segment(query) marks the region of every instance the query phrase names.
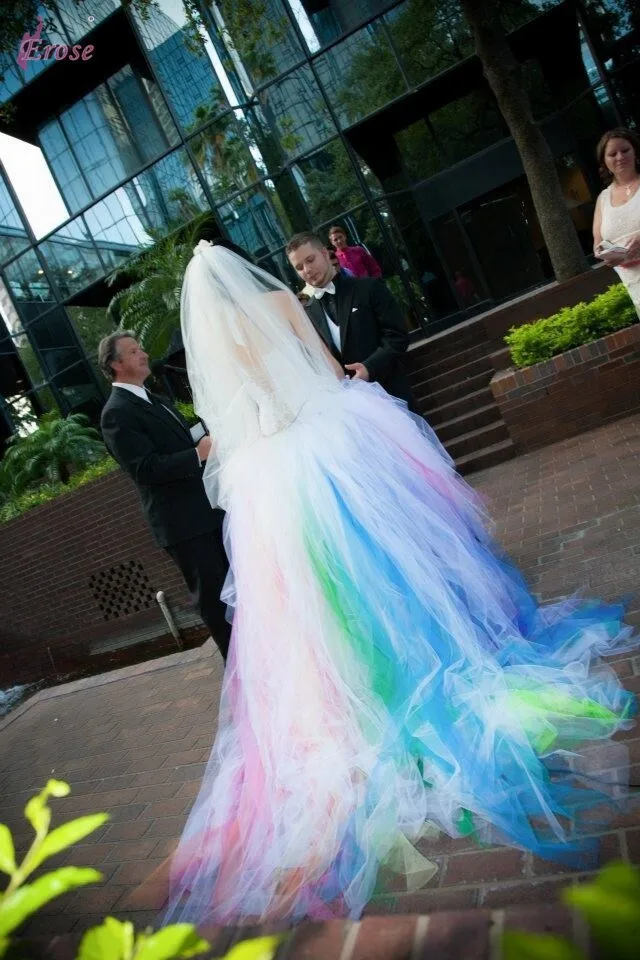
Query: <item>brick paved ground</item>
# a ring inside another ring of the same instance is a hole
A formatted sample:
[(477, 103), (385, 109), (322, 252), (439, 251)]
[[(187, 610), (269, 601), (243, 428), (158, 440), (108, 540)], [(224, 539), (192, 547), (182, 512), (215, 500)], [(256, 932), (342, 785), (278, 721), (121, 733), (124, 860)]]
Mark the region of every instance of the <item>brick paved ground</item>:
[[(112, 821), (60, 862), (97, 866), (105, 874), (102, 885), (68, 896), (31, 926), (33, 934), (81, 931), (107, 913), (134, 918), (139, 925), (154, 921), (166, 895), (163, 864), (181, 830), (189, 807), (196, 792), (213, 737), (221, 679), (221, 660), (209, 647), (42, 692), (0, 724), (0, 775), (3, 820), (11, 824), (23, 844), (29, 835), (21, 825), (21, 810), (28, 795), (53, 775), (72, 782), (73, 796), (55, 804), (61, 817), (108, 809)], [(640, 581), (640, 419), (639, 415), (472, 476), (472, 483), (490, 497), (499, 539), (522, 567), (537, 592), (546, 600), (580, 587), (606, 597), (637, 591)], [(477, 851), (463, 842), (443, 840), (428, 848), (442, 866), (435, 881), (423, 893), (373, 902), (371, 912), (428, 912), (435, 909), (492, 908), (551, 900), (563, 884), (578, 882), (580, 877), (514, 850)], [(601, 861), (622, 856), (640, 863), (640, 816), (620, 820), (601, 840)], [(628, 688), (640, 693), (640, 653), (615, 664)], [(640, 782), (640, 731), (627, 735), (634, 782)], [(640, 625), (640, 601), (632, 601), (630, 619)]]

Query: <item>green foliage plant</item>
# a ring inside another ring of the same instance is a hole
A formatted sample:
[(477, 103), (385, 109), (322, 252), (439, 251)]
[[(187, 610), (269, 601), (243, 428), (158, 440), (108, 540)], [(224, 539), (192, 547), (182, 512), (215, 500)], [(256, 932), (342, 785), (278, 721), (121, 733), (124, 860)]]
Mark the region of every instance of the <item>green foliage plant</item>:
[(516, 367), (524, 367), (547, 360), (566, 351), (598, 339), (608, 334), (636, 323), (640, 319), (624, 286), (618, 282), (587, 303), (581, 302), (572, 307), (566, 307), (553, 316), (517, 327), (512, 327), (505, 339), (505, 343), (510, 347), (512, 360)]

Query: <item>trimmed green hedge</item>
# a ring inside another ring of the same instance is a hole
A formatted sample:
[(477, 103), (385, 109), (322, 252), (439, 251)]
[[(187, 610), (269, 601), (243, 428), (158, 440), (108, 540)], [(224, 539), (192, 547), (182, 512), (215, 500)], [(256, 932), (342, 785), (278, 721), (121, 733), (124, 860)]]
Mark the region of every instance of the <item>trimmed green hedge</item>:
[(510, 347), (513, 364), (517, 367), (525, 367), (545, 360), (574, 348), (593, 341), (613, 332), (639, 322), (639, 316), (623, 284), (619, 283), (613, 285), (589, 302), (565, 308), (553, 316), (511, 329), (505, 338), (505, 343)]
[(46, 483), (28, 490), (21, 494), (6, 501), (0, 508), (0, 524), (5, 523), (42, 504), (55, 499), (79, 487), (108, 474), (119, 468), (118, 464), (108, 455), (96, 463), (79, 471), (72, 475), (68, 483)]

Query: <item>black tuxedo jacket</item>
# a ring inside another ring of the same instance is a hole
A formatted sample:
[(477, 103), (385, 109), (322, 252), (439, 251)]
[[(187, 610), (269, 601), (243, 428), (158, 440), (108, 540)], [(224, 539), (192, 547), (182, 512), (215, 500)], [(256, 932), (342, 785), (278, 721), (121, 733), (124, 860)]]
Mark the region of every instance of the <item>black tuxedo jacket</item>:
[(339, 274), (334, 279), (336, 290), (336, 311), (341, 333), (341, 351), (337, 351), (331, 336), (322, 301), (312, 297), (305, 308), (317, 331), (336, 359), (343, 365), (360, 362), (367, 367), (372, 381), (378, 381), (388, 393), (408, 402), (413, 410), (413, 401), (408, 379), (401, 365), (401, 357), (406, 352), (409, 342), (405, 321), (399, 305), (382, 280), (375, 278), (354, 278)]
[(211, 507), (202, 482), (203, 466), (199, 462), (188, 425), (167, 399), (150, 393), (155, 402), (151, 404), (127, 390), (114, 386), (101, 414), (101, 428), (106, 447), (117, 462), (132, 478), (138, 489), (144, 513), (157, 543), (164, 548), (221, 528), (223, 511)]

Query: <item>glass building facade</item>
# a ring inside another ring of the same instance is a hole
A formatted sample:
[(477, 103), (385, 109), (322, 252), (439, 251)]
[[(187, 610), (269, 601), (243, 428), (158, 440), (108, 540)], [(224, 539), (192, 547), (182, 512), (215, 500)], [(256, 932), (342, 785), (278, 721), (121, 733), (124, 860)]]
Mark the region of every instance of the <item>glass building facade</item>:
[[(55, 230), (37, 236), (4, 169), (0, 169), (0, 425), (0, 441), (18, 428), (25, 411), (59, 407), (64, 413), (81, 410), (96, 418), (107, 389), (94, 363), (98, 340), (108, 331), (109, 274), (131, 256), (207, 212), (214, 231), (244, 246), (263, 266), (297, 287), (283, 250), (292, 232), (313, 228), (325, 236), (334, 221), (345, 226), (352, 242), (364, 243), (381, 264), (386, 281), (404, 305), (409, 330), (435, 332), (552, 279), (551, 267), (517, 150), (488, 87), (457, 0), (203, 0), (201, 42), (196, 43), (180, 0), (163, 0), (144, 17), (115, 0), (57, 0), (45, 42), (93, 44), (94, 56), (86, 62), (35, 61), (23, 73), (12, 56), (4, 55), (0, 100), (11, 108), (0, 129), (39, 148), (58, 190), (61, 215)], [(511, 45), (520, 63), (534, 113), (552, 149), (567, 204), (585, 251), (590, 254), (593, 205), (600, 187), (593, 153), (599, 135), (613, 124), (640, 125), (640, 21), (635, 0), (514, 0), (505, 6)]]

